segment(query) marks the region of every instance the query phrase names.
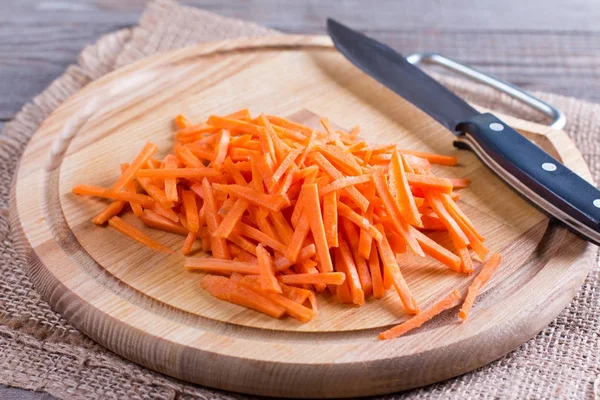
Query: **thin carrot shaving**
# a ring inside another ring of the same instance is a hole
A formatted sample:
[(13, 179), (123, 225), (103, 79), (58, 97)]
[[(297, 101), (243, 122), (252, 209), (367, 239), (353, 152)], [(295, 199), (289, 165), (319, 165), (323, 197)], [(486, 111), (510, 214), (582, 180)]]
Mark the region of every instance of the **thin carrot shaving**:
[(447, 296), (440, 301), (436, 303), (431, 307), (409, 319), (405, 322), (387, 330), (379, 334), (379, 339), (384, 340), (393, 339), (403, 335), (408, 332), (419, 327), (445, 310), (455, 307), (458, 303), (461, 297), (459, 291), (455, 289)]
[(489, 279), (500, 264), (502, 259), (500, 255), (494, 252), (484, 264), (479, 273), (468, 288), (467, 295), (463, 303), (459, 312), (459, 316), (463, 321), (467, 319), (469, 313), (476, 299), (478, 292)]
[[(371, 297), (378, 299), (385, 297), (388, 291), (394, 292), (406, 313), (417, 316), (381, 335), (383, 339), (395, 337), (418, 326), (447, 307), (449, 301), (438, 303), (421, 313), (411, 289), (411, 276), (403, 277), (405, 257), (421, 256), (436, 260), (450, 269), (439, 273), (471, 273), (490, 253), (484, 238), (459, 205), (457, 189), (466, 189), (471, 182), (465, 178), (448, 179), (436, 174), (438, 165), (456, 165), (456, 157), (402, 149), (393, 143), (374, 145), (359, 137), (360, 127), (348, 131), (337, 126), (325, 117), (308, 124), (273, 115), (260, 114), (254, 119), (247, 108), (227, 115), (212, 115), (198, 124), (181, 115), (174, 117), (173, 149), (163, 158), (157, 160), (157, 146), (147, 143), (130, 164), (122, 164), (120, 174), (109, 188), (81, 184), (72, 188), (73, 194), (97, 197), (106, 202), (100, 213), (90, 216), (97, 225), (108, 223), (113, 228), (154, 250), (172, 253), (169, 249), (118, 217), (132, 212), (146, 228), (179, 235), (186, 270), (202, 273), (201, 284), (211, 296), (278, 318), (286, 315), (304, 323), (317, 317), (317, 295), (331, 296), (340, 303), (362, 305)], [(494, 268), (486, 265), (473, 282), (460, 317), (465, 319), (479, 289)]]
[(123, 220), (117, 216), (112, 216), (108, 221), (109, 226), (121, 233), (150, 248), (157, 251), (170, 254), (174, 252), (167, 247), (156, 241), (134, 227)]

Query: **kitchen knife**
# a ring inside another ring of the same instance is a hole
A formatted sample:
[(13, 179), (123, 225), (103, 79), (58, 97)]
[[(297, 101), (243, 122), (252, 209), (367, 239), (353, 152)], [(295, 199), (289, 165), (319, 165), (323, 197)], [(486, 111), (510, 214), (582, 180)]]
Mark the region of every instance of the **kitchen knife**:
[(403, 56), (388, 46), (349, 28), (329, 18), (327, 24), (329, 35), (338, 50), (357, 67), (385, 86), (425, 112), (456, 135), (454, 146), (473, 150), (480, 159), (506, 183), (543, 211), (561, 221), (575, 232), (596, 245), (600, 245), (600, 191), (538, 147), (491, 113), (480, 113), (463, 100), (418, 68), (409, 63)]

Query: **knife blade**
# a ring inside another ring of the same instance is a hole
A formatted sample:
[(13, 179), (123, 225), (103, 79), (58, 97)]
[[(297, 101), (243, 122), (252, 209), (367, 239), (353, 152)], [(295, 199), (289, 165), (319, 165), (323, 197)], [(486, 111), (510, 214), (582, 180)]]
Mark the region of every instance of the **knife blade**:
[(411, 64), (400, 54), (388, 46), (351, 29), (332, 19), (328, 19), (326, 28), (337, 50), (358, 68), (429, 115), (455, 135), (455, 146), (474, 151), (481, 161), (500, 177), (508, 185), (541, 210), (560, 221), (580, 236), (596, 245), (600, 245), (600, 191), (492, 114), (479, 112), (419, 68)]

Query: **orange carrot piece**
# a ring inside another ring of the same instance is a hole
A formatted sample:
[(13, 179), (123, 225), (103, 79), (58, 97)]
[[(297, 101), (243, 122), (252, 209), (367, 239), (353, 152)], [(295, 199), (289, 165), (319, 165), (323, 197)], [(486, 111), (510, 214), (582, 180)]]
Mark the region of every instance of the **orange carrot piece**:
[[(402, 215), (390, 191), (383, 171), (379, 170), (373, 176), (373, 181), (375, 184), (377, 192), (381, 198), (388, 214), (391, 218), (394, 226), (396, 230), (406, 242), (409, 248), (416, 254), (422, 256), (424, 255), (423, 251), (409, 229), (409, 225)], [(375, 236), (373, 237), (377, 240)]]
[(305, 184), (302, 188), (302, 192), (304, 196), (304, 211), (308, 219), (309, 223), (316, 247), (319, 260), (320, 272), (333, 272), (333, 266), (328, 247), (318, 193), (318, 189), (316, 184)]
[(80, 195), (99, 197), (136, 203), (146, 207), (151, 208), (155, 201), (151, 197), (146, 195), (126, 192), (116, 192), (111, 189), (88, 185), (77, 185), (72, 189), (72, 193)]
[(339, 272), (343, 272), (346, 276), (346, 282), (348, 283), (352, 298), (353, 303), (359, 305), (363, 305), (365, 301), (365, 296), (354, 260), (348, 244), (344, 238), (339, 238), (339, 247), (335, 249), (336, 268)]
[(485, 237), (479, 233), (476, 229), (474, 225), (471, 221), (461, 209), (452, 197), (452, 195), (442, 195), (441, 198), (443, 204), (448, 211), (452, 211), (453, 215), (455, 215), (455, 219), (461, 219), (463, 222), (473, 233), (481, 242), (485, 242)]
[(250, 111), (246, 108), (244, 108), (227, 115), (224, 117), (226, 118), (246, 121), (251, 120), (251, 116)]
[(418, 174), (406, 173), (406, 177), (410, 185), (414, 187), (420, 188), (424, 190), (431, 190), (450, 194), (452, 191), (452, 184), (450, 180), (445, 178), (436, 177), (432, 175), (422, 175)]
[(203, 168), (204, 166), (201, 160), (197, 158), (195, 154), (187, 147), (178, 143), (174, 144), (174, 152), (177, 159), (190, 168)]
[(338, 202), (338, 214), (342, 217), (347, 219), (358, 226), (362, 229), (366, 230), (376, 241), (382, 241), (382, 233), (372, 224), (368, 220), (368, 219), (360, 215), (354, 211), (349, 207), (342, 202)]
[(342, 219), (342, 226), (346, 240), (349, 246), (363, 291), (365, 296), (369, 296), (373, 291), (373, 285), (371, 275), (367, 261), (368, 260), (359, 255), (358, 246), (359, 248), (359, 235), (354, 224), (350, 221), (346, 219)]
[(108, 222), (109, 226), (121, 233), (142, 244), (156, 251), (170, 254), (174, 252), (173, 251), (160, 243), (156, 241), (134, 227), (123, 220), (117, 216), (112, 216)]
[(166, 209), (159, 204), (155, 202), (151, 210), (164, 217), (171, 220), (176, 223), (179, 222), (179, 216), (170, 208)]
[(281, 211), (274, 211), (276, 212), (271, 212), (269, 216), (278, 235), (281, 239), (284, 244), (289, 245), (292, 239), (294, 233), (293, 229), (289, 224), (284, 216)]
[(159, 203), (163, 208), (172, 208), (174, 205), (174, 203), (167, 200), (166, 195), (163, 190), (158, 187), (157, 185), (153, 184), (151, 178), (143, 178), (137, 177), (136, 179), (142, 188), (154, 201)]
[(195, 143), (188, 144), (184, 147), (187, 149), (196, 157), (205, 160), (212, 161), (214, 157), (214, 152), (210, 149), (203, 145), (198, 142), (193, 142)]
[(260, 273), (258, 263), (247, 262), (219, 259), (208, 257), (186, 257), (183, 266), (189, 270), (194, 270), (211, 273), (225, 274), (228, 275), (235, 272), (246, 275), (246, 274), (257, 275)]
[(272, 175), (272, 180), (276, 182), (281, 178), (284, 174), (294, 163), (297, 157), (300, 155), (301, 151), (300, 149), (296, 149), (289, 152), (281, 162), (277, 168)]
[(456, 245), (461, 248), (466, 247), (470, 243), (469, 240), (456, 221), (448, 212), (445, 207), (440, 195), (435, 193), (427, 192), (424, 197), (437, 215), (438, 217), (446, 227)]
[(389, 175), (391, 186), (393, 189), (398, 207), (401, 213), (405, 216), (408, 223), (421, 228), (422, 224), (419, 212), (414, 200), (404, 168), (404, 164), (402, 160), (402, 154), (398, 151), (394, 151), (391, 162), (389, 166)]
[[(177, 182), (177, 178), (166, 178), (164, 182), (165, 188), (165, 194), (168, 201), (176, 202), (178, 201)], [(178, 165), (176, 157), (172, 155), (167, 155), (164, 160), (165, 165), (165, 169), (177, 169)]]
[[(144, 215), (144, 211), (142, 207), (139, 203), (129, 202), (130, 207), (136, 217), (140, 217), (140, 216)], [(125, 186), (124, 191), (131, 193), (137, 193), (137, 186), (135, 181), (129, 180)], [(121, 171), (122, 173), (126, 171), (129, 165), (126, 162), (121, 165)]]
[(344, 177), (337, 179), (323, 187), (323, 188), (319, 190), (319, 194), (322, 196), (335, 191), (343, 189), (350, 186), (353, 186), (371, 181), (371, 174), (362, 174), (364, 175)]
[(310, 230), (309, 222), (306, 216), (301, 217), (297, 226), (296, 227), (290, 242), (284, 254), (287, 259), (294, 263), (297, 261), (300, 252), (304, 242)]
[(181, 129), (188, 128), (194, 125), (184, 116), (185, 115), (180, 114), (175, 117), (174, 122), (177, 127)]
[(123, 189), (128, 182), (133, 179), (133, 178), (136, 173), (149, 158), (156, 153), (158, 149), (156, 145), (152, 143), (148, 142), (143, 148), (126, 170), (114, 184), (111, 188), (112, 191), (117, 192)]
[(460, 189), (465, 188), (469, 186), (471, 182), (471, 180), (467, 178), (449, 178), (451, 179), (447, 179), (452, 183), (453, 189)]
[(271, 256), (262, 244), (259, 244), (256, 249), (258, 261), (259, 268), (260, 286), (262, 290), (268, 293), (282, 293), (281, 288), (274, 274), (275, 272), (273, 262)]
[(333, 164), (343, 173), (354, 176), (359, 175), (362, 173), (361, 167), (355, 159), (348, 153), (338, 146), (332, 145), (322, 145), (315, 148), (321, 153)]
[(259, 230), (253, 227), (242, 222), (238, 222), (238, 223), (233, 230), (233, 232), (239, 235), (245, 236), (255, 240), (281, 253), (285, 253), (286, 249), (285, 245), (279, 241), (265, 234)]
[(416, 301), (412, 295), (402, 275), (396, 259), (385, 235), (383, 235), (383, 239), (379, 242), (377, 244), (381, 261), (383, 268), (383, 275), (384, 287), (386, 287), (386, 281), (393, 285), (400, 298), (403, 305), (407, 313), (412, 314), (418, 313), (420, 309)]
[(329, 248), (338, 247), (339, 243), (338, 236), (338, 199), (337, 192), (333, 191), (325, 195), (323, 199), (323, 219), (327, 243)]
[(284, 206), (284, 198), (281, 196), (274, 196), (261, 193), (254, 189), (249, 187), (234, 184), (230, 185), (214, 184), (215, 189), (227, 193), (232, 196), (241, 197), (247, 200), (252, 204), (262, 207), (264, 207), (272, 211), (278, 211)]
[[(308, 259), (312, 257), (316, 254), (316, 249), (315, 244), (311, 243), (300, 250), (297, 257), (296, 262), (299, 263)], [(282, 271), (288, 268), (294, 264), (291, 260), (284, 256), (275, 260), (275, 267), (277, 271)]]
[(218, 168), (224, 162), (227, 155), (231, 135), (229, 131), (224, 128), (221, 132), (215, 148), (215, 156), (212, 162), (212, 165)]
[(427, 231), (446, 231), (447, 229), (446, 227), (437, 216), (423, 215), (422, 214), (421, 218), (423, 225), (420, 229)]
[(186, 228), (181, 225), (176, 223), (152, 211), (153, 210), (145, 209), (143, 215), (139, 217), (142, 222), (147, 226), (151, 228), (181, 235), (186, 236), (189, 232)]
[(231, 159), (232, 158), (227, 157), (224, 162), (224, 167), (227, 173), (233, 178), (235, 183), (243, 186), (247, 185), (247, 182), (244, 177), (236, 166)]
[(210, 241), (211, 245), (211, 250), (214, 257), (224, 259), (229, 259), (230, 257), (226, 241), (225, 239), (212, 236), (217, 229), (220, 223), (220, 215), (218, 215), (216, 202), (212, 188), (206, 177), (202, 182), (202, 186), (204, 194), (204, 204), (206, 216), (206, 221), (209, 232), (211, 235)]
[(457, 272), (461, 272), (461, 259), (457, 256), (424, 234), (413, 227), (411, 227), (412, 233), (416, 238), (419, 243), (426, 254), (435, 259)]
[(242, 217), (249, 205), (248, 201), (242, 198), (238, 198), (222, 220), (217, 229), (213, 232), (213, 236), (217, 237), (226, 238), (228, 237)]
[(410, 331), (419, 327), (442, 312), (457, 305), (461, 297), (459, 291), (456, 289), (443, 299), (435, 304), (431, 307), (416, 315), (404, 322), (379, 334), (379, 340), (387, 340), (396, 338)]
[(219, 172), (211, 168), (201, 167), (199, 168), (184, 168), (162, 169), (146, 169), (140, 170), (136, 173), (136, 177), (141, 178), (147, 177), (150, 178), (162, 178), (160, 179), (173, 178), (202, 179), (208, 177), (215, 177), (219, 175)]
[(280, 282), (289, 285), (316, 284), (339, 285), (343, 284), (346, 278), (345, 274), (341, 272), (327, 272), (323, 273), (311, 274), (312, 273), (304, 274), (282, 275), (281, 274), (278, 278)]
[(93, 224), (102, 225), (107, 222), (111, 218), (119, 214), (123, 208), (127, 203), (121, 200), (115, 200), (107, 206), (98, 214), (92, 219)]
[[(335, 180), (343, 178), (345, 176), (319, 152), (309, 154), (309, 158), (328, 174), (331, 178)], [(343, 189), (343, 190), (354, 203), (359, 207), (361, 211), (366, 212), (369, 202), (355, 187), (351, 186)]]
[(193, 191), (187, 190), (182, 190), (182, 200), (185, 211), (186, 220), (188, 225), (188, 229), (193, 233), (197, 233), (199, 229), (199, 215), (196, 201), (196, 197)]
[(458, 163), (457, 157), (451, 156), (446, 156), (424, 152), (411, 150), (401, 149), (401, 153), (423, 158), (428, 160), (430, 163), (442, 165), (453, 166)]
[(222, 276), (205, 276), (200, 283), (202, 287), (215, 297), (265, 314), (275, 318), (281, 318), (285, 313), (285, 308), (266, 297), (242, 285)]
[(372, 289), (374, 298), (378, 299), (382, 298), (385, 294), (385, 287), (384, 289), (382, 274), (378, 251), (376, 246), (371, 246), (371, 251), (369, 259), (369, 266), (370, 274), (372, 281)]
[(459, 317), (464, 321), (466, 320), (479, 291), (489, 279), (500, 264), (502, 259), (500, 255), (494, 252), (485, 263), (478, 274), (468, 288), (467, 294), (459, 312)]
[[(373, 240), (373, 238), (368, 232), (368, 230), (360, 228), (360, 232), (358, 248), (358, 254), (365, 259), (369, 259), (371, 253), (371, 249)], [(372, 225), (373, 217), (373, 207), (374, 206), (370, 205), (365, 216)]]
[(308, 136), (312, 133), (313, 129), (309, 127), (303, 125), (277, 116), (271, 115), (266, 115), (267, 120), (273, 125), (275, 125), (287, 129), (297, 132), (301, 133), (306, 136)]
[(237, 132), (259, 136), (261, 131), (265, 128), (243, 121), (229, 118), (225, 118), (212, 115), (208, 118), (208, 123), (219, 128), (226, 129), (232, 132)]
[(193, 244), (195, 243), (197, 235), (193, 232), (189, 232), (184, 242), (183, 249), (182, 247), (182, 252), (185, 256), (191, 252)]

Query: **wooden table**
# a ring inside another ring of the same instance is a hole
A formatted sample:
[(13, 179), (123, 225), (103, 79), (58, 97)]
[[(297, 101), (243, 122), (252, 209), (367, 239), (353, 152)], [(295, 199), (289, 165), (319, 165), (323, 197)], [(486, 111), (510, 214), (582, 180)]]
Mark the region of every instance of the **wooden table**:
[[(324, 18), (331, 16), (388, 43), (403, 52), (436, 51), (512, 82), (529, 90), (543, 90), (600, 102), (600, 3), (596, 0), (573, 0), (568, 3), (556, 0), (457, 0), (450, 2), (431, 0), (414, 1), (382, 0), (378, 1), (348, 0), (325, 1), (321, 0), (224, 0), (218, 1), (194, 0), (184, 2), (225, 16), (246, 19), (289, 33), (324, 33)], [(3, 2), (0, 16), (0, 130), (24, 104), (50, 84), (68, 65), (76, 62), (77, 55), (84, 46), (106, 33), (135, 24), (147, 0), (9, 0)], [(53, 399), (48, 395), (0, 386), (0, 399)]]

